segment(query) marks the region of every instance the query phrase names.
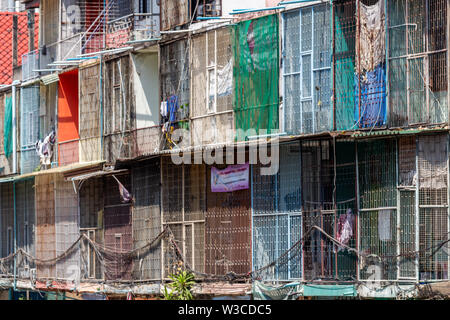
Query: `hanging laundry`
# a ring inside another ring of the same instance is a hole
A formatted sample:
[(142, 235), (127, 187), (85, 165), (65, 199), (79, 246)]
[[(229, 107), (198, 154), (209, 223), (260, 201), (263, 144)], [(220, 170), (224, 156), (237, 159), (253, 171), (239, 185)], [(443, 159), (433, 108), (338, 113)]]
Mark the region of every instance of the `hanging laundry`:
[(168, 108), (169, 112), (169, 122), (172, 123), (176, 121), (177, 119), (177, 114), (179, 107), (178, 97), (176, 95), (172, 95), (167, 101)]
[[(346, 213), (341, 215), (339, 218), (337, 226), (337, 235), (336, 239), (341, 243), (347, 245), (353, 235), (353, 222), (354, 218), (353, 216), (352, 209), (348, 208), (350, 209), (347, 209)], [(339, 247), (338, 251), (344, 250), (344, 248), (340, 246)]]
[(127, 203), (131, 202), (132, 198), (131, 194), (129, 192), (121, 183), (114, 175), (112, 176), (117, 182), (119, 187), (119, 191), (122, 203)]
[(230, 95), (232, 94), (233, 80), (233, 65), (231, 59), (222, 69), (218, 69), (217, 72), (217, 95), (220, 97)]
[(167, 111), (168, 106), (167, 101), (162, 101), (161, 104), (160, 111), (161, 115), (163, 118), (167, 117), (168, 113), (168, 109)]
[(386, 121), (386, 82), (385, 39), (386, 35), (385, 30), (385, 23), (384, 0), (380, 0), (372, 6), (367, 6), (359, 1), (356, 10), (356, 15), (360, 17), (356, 30), (356, 34), (355, 79), (354, 83), (355, 95), (355, 108), (354, 117), (359, 127), (371, 127), (383, 125)]
[(53, 153), (53, 147), (56, 141), (56, 134), (54, 130), (52, 130), (52, 131), (43, 141), (39, 140), (37, 141), (35, 145), (36, 151), (38, 154), (40, 158), (41, 165), (45, 165), (47, 166), (51, 164), (51, 160)]

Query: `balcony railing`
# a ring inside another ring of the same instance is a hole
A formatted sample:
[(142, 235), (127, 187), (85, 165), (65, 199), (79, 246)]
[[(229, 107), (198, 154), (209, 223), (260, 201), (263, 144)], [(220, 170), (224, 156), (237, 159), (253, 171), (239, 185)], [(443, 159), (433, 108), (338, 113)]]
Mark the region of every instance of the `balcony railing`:
[(160, 34), (160, 22), (158, 14), (134, 13), (108, 22), (107, 27), (107, 38), (106, 42), (107, 48), (115, 48), (123, 46), (128, 42), (135, 41), (158, 38)]

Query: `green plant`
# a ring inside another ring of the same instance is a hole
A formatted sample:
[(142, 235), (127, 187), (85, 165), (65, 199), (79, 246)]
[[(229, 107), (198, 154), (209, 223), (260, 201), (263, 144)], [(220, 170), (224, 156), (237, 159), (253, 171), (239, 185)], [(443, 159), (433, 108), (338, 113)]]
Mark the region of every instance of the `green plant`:
[(173, 281), (167, 286), (170, 288), (170, 292), (165, 285), (164, 289), (164, 296), (165, 300), (192, 300), (193, 298), (192, 294), (191, 289), (195, 283), (193, 275), (187, 271), (179, 271), (179, 272), (175, 274), (169, 275), (169, 278)]

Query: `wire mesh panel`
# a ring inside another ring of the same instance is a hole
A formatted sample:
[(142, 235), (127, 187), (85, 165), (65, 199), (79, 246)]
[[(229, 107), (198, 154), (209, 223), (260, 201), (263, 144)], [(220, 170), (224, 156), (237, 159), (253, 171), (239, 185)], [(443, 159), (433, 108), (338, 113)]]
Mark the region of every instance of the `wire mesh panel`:
[[(256, 270), (256, 276), (260, 279), (266, 281), (286, 281), (292, 279), (300, 279), (302, 275), (301, 263), (302, 259), (300, 240), (302, 236), (301, 197), (301, 158), (299, 142), (280, 146), (280, 158), (279, 171), (274, 175), (261, 175), (261, 165), (252, 166), (252, 193), (253, 215), (253, 270)], [(272, 266), (267, 268), (272, 262), (277, 262)], [(261, 267), (266, 269), (260, 271)]]
[(418, 1), (402, 0), (388, 0), (389, 48), (389, 85), (391, 112), (390, 118), (392, 126), (404, 126), (420, 123), (441, 123), (448, 121), (448, 109), (447, 42), (447, 2), (443, 0), (422, 0)]
[(188, 23), (190, 15), (189, 14), (189, 8), (190, 8), (188, 0), (161, 0), (161, 30), (165, 30), (164, 31), (172, 29), (177, 26), (183, 25)]
[[(233, 140), (235, 135), (229, 132), (234, 130), (233, 114), (232, 112), (233, 104), (233, 66), (231, 42), (231, 36), (232, 30), (228, 28), (222, 28), (216, 30), (210, 31), (193, 38), (191, 48), (192, 52), (191, 61), (192, 111), (191, 109), (192, 123), (192, 141), (193, 145), (207, 144), (224, 142)], [(215, 113), (221, 113), (219, 116)]]
[(128, 55), (105, 62), (104, 73), (105, 89), (104, 110), (104, 140), (103, 157), (109, 163), (113, 163), (120, 158), (130, 158), (134, 153), (135, 141), (133, 141), (134, 136), (131, 132), (135, 127), (135, 108), (132, 97), (132, 81), (130, 81), (131, 74), (130, 69), (130, 57)]
[(331, 44), (330, 5), (324, 4), (288, 12), (283, 15), (284, 19), (284, 107), (285, 131), (292, 134), (321, 132), (332, 129), (333, 111), (331, 100)]
[[(174, 241), (177, 248), (184, 256), (184, 262), (191, 268), (198, 272), (204, 272), (205, 268), (205, 222), (206, 200), (206, 169), (204, 165), (174, 165), (169, 158), (163, 158), (162, 163), (162, 204), (163, 224), (171, 229), (174, 236)], [(175, 250), (170, 242), (164, 241), (164, 271), (163, 276), (166, 277), (176, 271), (178, 261), (175, 255)]]
[(80, 162), (86, 162), (100, 160), (101, 156), (101, 137), (100, 119), (101, 115), (100, 108), (100, 81), (100, 65), (98, 64), (85, 68), (79, 69), (80, 85), (79, 117), (80, 151)]
[(334, 92), (336, 119), (336, 129), (339, 130), (354, 128), (354, 110), (353, 106), (355, 105), (354, 84), (355, 60), (355, 45), (356, 23), (355, 14), (356, 6), (354, 0), (333, 1), (334, 19), (334, 28), (333, 32), (334, 48)]
[[(79, 224), (78, 199), (77, 193), (74, 190), (72, 182), (64, 181), (63, 175), (57, 175), (55, 178), (55, 221), (56, 243), (56, 255), (59, 256), (65, 252), (78, 240), (80, 231)], [(59, 279), (65, 279), (73, 281), (79, 281), (80, 261), (80, 252), (77, 246), (74, 250), (70, 251), (67, 256), (57, 262), (56, 267), (56, 277)]]
[[(137, 167), (133, 168), (132, 174), (134, 199), (133, 216), (133, 235), (134, 249), (141, 248), (157, 237), (161, 230), (160, 195), (160, 164), (158, 158), (157, 160), (140, 163)], [(145, 280), (152, 279), (161, 279), (161, 241), (153, 245), (142, 254), (138, 256), (134, 263), (133, 279)]]
[(334, 3), (334, 36), (335, 48), (334, 57), (335, 61), (334, 74), (336, 121), (337, 129), (349, 129), (357, 127), (373, 127), (385, 125), (386, 119), (386, 72), (385, 49), (385, 4), (383, 0), (371, 0), (363, 1), (345, 0)]
[[(112, 177), (107, 177), (104, 182), (105, 199), (104, 206), (104, 224), (105, 232), (104, 234), (105, 246), (117, 253), (126, 252), (133, 249), (132, 226), (132, 221), (131, 204), (122, 202), (117, 181)], [(105, 262), (105, 278), (108, 280), (130, 280), (132, 276), (133, 261), (119, 254), (116, 254)], [(130, 175), (126, 174), (116, 175), (116, 177), (127, 190), (131, 191)]]
[[(2, 244), (1, 253), (2, 257), (6, 257), (14, 253), (14, 208), (13, 187), (13, 183), (4, 183), (0, 185), (0, 192), (1, 200), (0, 204), (1, 224), (1, 246)], [(12, 265), (6, 266), (2, 265), (2, 269), (5, 268), (5, 270), (1, 270), (3, 274), (10, 274), (13, 272)]]
[(303, 258), (303, 278), (309, 280), (315, 280), (319, 278), (332, 278), (334, 271), (333, 265), (334, 255), (332, 244), (326, 240), (325, 236), (318, 230), (312, 228), (318, 226), (327, 233), (333, 235), (333, 225), (335, 213), (333, 209), (333, 198), (332, 191), (334, 170), (333, 169), (332, 147), (329, 140), (318, 140), (316, 141), (306, 141), (302, 143), (302, 186), (303, 214), (303, 234), (308, 236), (304, 239)]
[(332, 240), (334, 238), (348, 247), (355, 248), (356, 244), (356, 213), (355, 182), (356, 178), (355, 167), (355, 153), (354, 144), (350, 142), (335, 142), (328, 140), (317, 140), (302, 142), (302, 173), (303, 221), (304, 247), (303, 251), (304, 279), (313, 280), (333, 280), (348, 281), (356, 278), (356, 255), (347, 248), (335, 245)]
[[(35, 256), (35, 228), (36, 224), (35, 213), (35, 200), (34, 179), (32, 180), (28, 180), (21, 182), (15, 183), (16, 201), (16, 214), (17, 220), (16, 224), (17, 230), (17, 247), (34, 256)], [(17, 263), (17, 272), (20, 278), (31, 277), (30, 269), (35, 267), (33, 262), (22, 256)]]
[(393, 280), (397, 279), (397, 208), (397, 198), (396, 139), (391, 139), (358, 142), (358, 157), (360, 204), (360, 224), (359, 228), (360, 238), (360, 251), (364, 256), (364, 260), (360, 268), (360, 278), (365, 280), (370, 279), (374, 276), (373, 272), (377, 272), (376, 276), (382, 278), (376, 280)]
[[(80, 225), (80, 233), (84, 234), (90, 239), (101, 245), (104, 244), (103, 212), (104, 204), (103, 179), (95, 178), (83, 182), (79, 191)], [(103, 270), (102, 265), (91, 245), (85, 245), (81, 247), (80, 255), (81, 257), (81, 270), (80, 279), (103, 279)]]
[[(56, 257), (56, 238), (55, 215), (55, 186), (54, 177), (52, 174), (36, 176), (35, 181), (36, 213), (36, 256), (38, 259), (47, 260), (52, 259)], [(55, 265), (37, 265), (37, 278), (52, 278), (56, 277), (56, 270)]]
[(255, 129), (257, 134), (262, 130), (270, 131), (279, 129), (278, 117), (279, 97), (279, 50), (278, 19), (277, 15), (269, 15), (257, 19), (239, 22), (234, 28), (233, 48), (235, 65), (233, 74), (235, 85), (235, 97), (234, 105), (236, 128), (245, 131), (241, 133), (237, 132), (237, 139), (242, 140), (246, 138), (246, 130)]
[(418, 144), (419, 186), (419, 249), (420, 254), (419, 261), (419, 265), (420, 279), (427, 279), (437, 280), (448, 279), (448, 253), (444, 249), (448, 247), (442, 244), (448, 240), (448, 135), (443, 135), (425, 136), (420, 136)]
[(416, 251), (416, 191), (417, 179), (416, 156), (416, 136), (411, 136), (398, 139), (398, 180), (400, 203), (400, 209), (398, 230), (399, 240), (398, 238), (400, 252), (399, 253), (399, 278), (412, 279), (416, 279), (416, 256), (414, 252)]
[[(181, 128), (185, 130), (190, 130), (189, 118), (190, 114), (190, 71), (189, 58), (190, 40), (182, 39), (171, 43), (161, 45), (160, 49), (161, 57), (165, 57), (160, 62), (160, 77), (161, 87), (160, 92), (161, 96), (161, 100), (167, 108), (160, 120), (163, 125), (163, 129), (164, 139), (160, 142), (165, 141), (160, 148), (164, 149), (173, 147), (171, 135), (175, 129)], [(176, 144), (181, 141), (175, 141)]]
[[(250, 189), (228, 192), (212, 192), (211, 185), (211, 172), (212, 166), (207, 166), (207, 180), (206, 189), (207, 207), (205, 227), (205, 261), (206, 267), (205, 272), (209, 274), (224, 275), (233, 272), (237, 274), (247, 274), (251, 269), (251, 236), (250, 217), (251, 213), (250, 204)], [(219, 169), (223, 169), (227, 166), (215, 166)]]
[(59, 166), (65, 166), (79, 162), (79, 146), (80, 142), (77, 140), (78, 141), (74, 141), (59, 143), (58, 146), (58, 158)]
[[(357, 218), (356, 183), (356, 164), (355, 143), (351, 141), (336, 141), (336, 169), (335, 173), (336, 185), (335, 189), (336, 213), (334, 224), (334, 234), (337, 239), (352, 248), (357, 248)], [(338, 247), (335, 259), (335, 278), (342, 280), (353, 280), (357, 278), (357, 257), (354, 252)]]
[(20, 93), (20, 148), (21, 152), (20, 165), (21, 173), (23, 174), (32, 172), (39, 164), (39, 158), (35, 150), (35, 146), (36, 142), (39, 138), (39, 121), (40, 99), (40, 86), (28, 86), (21, 88)]
[(134, 4), (127, 0), (116, 0), (108, 16), (107, 29), (107, 47), (114, 48), (126, 46), (128, 41), (156, 38), (159, 34), (160, 28), (160, 1), (154, 0), (144, 0)]
[(415, 191), (400, 191), (400, 210), (399, 233), (399, 238), (398, 240), (400, 249), (399, 256), (399, 278), (416, 279), (416, 264), (414, 251), (416, 251), (416, 224), (415, 195)]

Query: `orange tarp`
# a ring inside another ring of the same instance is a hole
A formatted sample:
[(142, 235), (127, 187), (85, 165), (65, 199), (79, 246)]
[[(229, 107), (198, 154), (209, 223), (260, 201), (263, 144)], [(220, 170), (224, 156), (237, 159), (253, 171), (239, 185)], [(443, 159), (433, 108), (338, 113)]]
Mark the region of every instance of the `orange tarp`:
[(78, 91), (78, 71), (77, 69), (59, 75), (60, 79), (58, 89), (58, 141), (59, 143), (72, 140), (79, 139), (78, 102), (79, 102)]

